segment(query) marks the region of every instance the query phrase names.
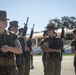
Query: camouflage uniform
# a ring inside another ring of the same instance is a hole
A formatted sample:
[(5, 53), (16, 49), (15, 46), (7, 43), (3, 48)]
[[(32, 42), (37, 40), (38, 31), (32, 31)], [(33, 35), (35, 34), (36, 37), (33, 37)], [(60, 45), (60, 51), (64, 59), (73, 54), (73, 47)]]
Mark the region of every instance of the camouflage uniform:
[[(21, 54), (15, 54), (16, 58), (16, 63), (18, 75), (24, 75), (24, 66), (23, 55)], [(9, 26), (10, 25), (8, 29), (10, 31), (15, 33), (16, 35), (17, 31), (17, 30), (19, 26), (18, 25), (18, 21), (14, 20), (14, 21), (9, 22)], [(12, 30), (12, 27), (15, 27), (16, 29), (16, 31)], [(22, 40), (21, 42), (19, 37), (18, 39), (20, 42), (21, 43), (22, 43)], [(23, 45), (24, 45), (25, 44), (23, 44)], [(22, 45), (22, 44), (21, 44), (21, 45)]]
[[(74, 51), (75, 49), (76, 51), (76, 39), (73, 39), (71, 43), (71, 46), (75, 47)], [(76, 75), (76, 55), (75, 53), (74, 60), (74, 65), (73, 63), (75, 72)]]
[(24, 62), (23, 55), (19, 54), (20, 55), (16, 54), (16, 63), (18, 71), (18, 75), (24, 75)]
[(25, 72), (24, 67), (24, 54), (23, 56), (25, 44), (23, 40), (22, 42), (22, 38), (18, 38), (21, 44), (21, 45), (23, 52), (22, 54), (16, 54), (16, 62), (18, 70), (18, 75), (24, 75)]
[(44, 70), (44, 75), (47, 75), (47, 53), (45, 52), (44, 51), (42, 55), (42, 59)]
[[(10, 32), (7, 32), (6, 30), (1, 34), (0, 35), (0, 75), (17, 75), (16, 65), (15, 64), (14, 53), (10, 52), (3, 52), (1, 49), (1, 47), (6, 45), (7, 46), (16, 47), (18, 42), (19, 45), (18, 39), (17, 41), (17, 36), (14, 34)], [(5, 22), (6, 24), (7, 20), (10, 20), (6, 18), (7, 16), (7, 15), (6, 11), (2, 11), (1, 9), (0, 14), (0, 21), (4, 23)], [(7, 27), (7, 24), (6, 25)]]
[(25, 65), (24, 63), (25, 67), (25, 74), (23, 75), (29, 75), (30, 73), (30, 58), (25, 57), (24, 59), (25, 61)]
[[(47, 59), (43, 62), (45, 62), (46, 69), (45, 67), (44, 71), (45, 69), (44, 73), (45, 71), (44, 75), (60, 75), (61, 67), (61, 58), (60, 53), (53, 52), (49, 52), (44, 59)], [(54, 49), (60, 49), (61, 47), (62, 42), (61, 39), (57, 38), (53, 37), (55, 38), (48, 37), (44, 39), (43, 44), (46, 42), (48, 42), (49, 46), (49, 48)]]
[[(44, 52), (42, 54), (42, 59), (44, 70), (44, 75), (47, 75), (47, 64), (46, 66), (47, 62), (47, 54), (48, 53)], [(43, 34), (43, 36), (44, 38), (48, 36), (46, 35), (48, 35), (46, 29)], [(42, 45), (44, 41), (43, 42), (44, 39), (42, 39), (40, 43), (40, 45)]]
[(76, 29), (74, 29), (73, 32), (74, 39), (71, 41), (71, 51), (75, 54), (74, 59), (74, 64), (73, 62), (75, 74), (76, 75)]
[[(73, 39), (71, 43), (72, 44), (70, 45), (75, 47), (75, 51), (76, 50), (75, 43), (76, 43), (76, 39)], [(75, 74), (76, 72), (76, 55), (75, 53), (74, 60), (74, 64)]]
[[(20, 64), (22, 64), (21, 68), (22, 66), (22, 70), (20, 67), (21, 72), (19, 72), (20, 74), (19, 75), (21, 74), (22, 75), (23, 74), (24, 75), (29, 75), (30, 69), (30, 55), (28, 55), (29, 51), (25, 51), (25, 47), (26, 45), (23, 38), (21, 37), (19, 37), (19, 40), (21, 44), (23, 52), (21, 56), (21, 57), (16, 58), (19, 59), (21, 63)], [(19, 30), (19, 34), (21, 32), (23, 32), (23, 28), (20, 28)], [(20, 56), (19, 54), (18, 56)], [(22, 72), (22, 74), (20, 73)], [(21, 61), (22, 61), (23, 62), (21, 62)]]
[[(5, 53), (1, 51), (0, 52), (0, 75), (17, 75), (17, 72), (15, 64), (14, 53), (9, 52)], [(0, 47), (6, 45), (14, 47), (14, 45), (15, 47), (14, 42), (17, 38), (18, 37), (14, 34), (9, 33), (5, 31), (4, 34), (0, 34)]]
[[(20, 41), (22, 48), (23, 51), (23, 54), (22, 55), (18, 55), (16, 56), (17, 57), (17, 64), (20, 64), (18, 65), (19, 74), (18, 75), (20, 75), (20, 74), (22, 75), (23, 74), (23, 75), (29, 75), (29, 71), (30, 71), (30, 58), (27, 57), (27, 52), (25, 51), (25, 43), (24, 43), (24, 40), (22, 38), (19, 38), (19, 41)], [(18, 60), (18, 59), (20, 59)], [(21, 73), (23, 73), (21, 74)], [(19, 62), (20, 61), (20, 62)], [(20, 67), (20, 68), (19, 67)]]
[[(45, 61), (46, 62), (46, 71), (44, 72), (44, 75), (60, 75), (61, 73), (60, 73), (61, 72), (61, 53), (60, 52), (50, 52), (50, 51), (48, 53), (46, 57), (47, 60)], [(60, 49), (61, 50), (61, 47), (62, 47), (62, 42), (60, 38), (56, 38), (56, 37), (54, 37), (54, 25), (53, 24), (52, 25), (48, 24), (48, 26), (47, 26), (47, 31), (50, 31), (48, 35), (48, 37), (44, 38), (43, 43), (40, 45), (43, 46), (45, 50), (45, 46), (47, 49), (49, 48), (49, 49), (52, 49), (52, 51), (54, 50), (56, 50), (56, 51)], [(51, 34), (51, 31), (52, 31), (52, 38), (50, 34)], [(50, 30), (52, 30), (50, 31)]]

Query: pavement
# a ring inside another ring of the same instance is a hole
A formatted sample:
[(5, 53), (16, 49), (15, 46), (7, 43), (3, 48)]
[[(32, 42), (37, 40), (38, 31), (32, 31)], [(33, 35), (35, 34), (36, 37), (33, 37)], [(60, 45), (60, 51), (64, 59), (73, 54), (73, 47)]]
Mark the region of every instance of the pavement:
[[(74, 56), (63, 56), (62, 66), (61, 71), (61, 75), (74, 75), (74, 71), (73, 62)], [(34, 64), (33, 62), (34, 68), (35, 69), (30, 69), (30, 75), (44, 75), (43, 69), (42, 58), (41, 56), (34, 56), (34, 61), (33, 59)]]

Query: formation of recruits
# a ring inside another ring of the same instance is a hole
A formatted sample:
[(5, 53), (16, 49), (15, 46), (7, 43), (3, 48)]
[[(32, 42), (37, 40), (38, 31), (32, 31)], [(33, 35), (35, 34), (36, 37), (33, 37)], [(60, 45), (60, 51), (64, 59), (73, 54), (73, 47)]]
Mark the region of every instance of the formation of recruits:
[[(18, 26), (18, 21), (14, 20), (15, 21), (10, 21), (9, 24), (8, 30), (6, 30), (7, 24), (7, 20), (9, 20), (7, 17), (7, 12), (2, 10), (0, 12), (0, 75), (29, 75), (30, 73), (30, 50), (33, 48), (28, 48), (27, 45), (26, 41), (27, 41), (25, 36), (23, 36), (23, 34), (24, 28), (22, 28), (18, 29), (19, 25)], [(27, 57), (27, 52), (29, 53), (29, 57)], [(34, 68), (32, 64), (31, 63), (31, 68)], [(32, 44), (33, 43), (28, 44), (31, 46)], [(17, 32), (19, 32), (18, 34), (17, 36)], [(31, 38), (30, 41), (31, 43)]]
[[(62, 55), (65, 51), (63, 49), (64, 41), (65, 41), (63, 37), (62, 39), (56, 36), (58, 35), (56, 34), (54, 29), (56, 29), (53, 27), (55, 26), (49, 23), (46, 28), (47, 28), (44, 32), (43, 37), (44, 37), (41, 42), (40, 45), (43, 52), (42, 58), (44, 69), (44, 75), (61, 75), (61, 67)], [(75, 54), (74, 58), (74, 62), (73, 66), (74, 64), (75, 75), (76, 75), (76, 28), (75, 30), (74, 28), (73, 33), (74, 39), (72, 40), (70, 46), (71, 44), (71, 49), (72, 53), (74, 53)]]
[[(30, 48), (27, 47), (26, 38), (26, 37), (21, 35), (23, 35), (24, 28), (20, 28), (19, 31), (18, 35), (15, 34), (18, 32), (18, 21), (13, 21), (9, 22), (9, 26), (10, 25), (7, 32), (7, 29), (6, 31), (7, 24), (7, 20), (10, 20), (7, 18), (7, 14), (6, 11), (1, 10), (0, 13), (0, 75), (29, 75), (30, 73), (30, 57), (27, 57), (27, 52), (26, 54), (27, 50), (29, 53), (30, 49)], [(44, 31), (43, 37), (44, 37), (40, 44), (41, 48), (43, 52), (42, 58), (44, 69), (44, 75), (61, 75), (61, 65), (62, 57), (61, 53), (63, 48), (62, 49), (64, 41), (58, 37), (56, 36), (55, 31), (54, 25), (53, 25), (49, 23), (46, 28), (48, 30)], [(75, 71), (75, 75), (76, 73), (76, 30), (73, 30), (73, 34), (75, 38), (72, 40), (71, 45), (71, 49), (73, 53), (75, 53), (74, 63)]]

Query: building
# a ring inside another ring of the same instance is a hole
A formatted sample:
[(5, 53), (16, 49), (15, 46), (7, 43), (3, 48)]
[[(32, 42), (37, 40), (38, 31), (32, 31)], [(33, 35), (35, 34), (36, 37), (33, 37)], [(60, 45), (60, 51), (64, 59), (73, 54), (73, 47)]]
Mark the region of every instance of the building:
[[(36, 32), (33, 34), (32, 41), (32, 47), (35, 55), (36, 54), (42, 53), (42, 51), (39, 45), (41, 40), (43, 39), (43, 31), (41, 32)], [(71, 43), (69, 42), (73, 39), (73, 35), (72, 31), (74, 30), (66, 29), (65, 30), (65, 36), (64, 34), (65, 38), (65, 41), (66, 39), (65, 44), (65, 45)], [(61, 33), (61, 29), (54, 31), (56, 32), (58, 37), (60, 37)], [(29, 36), (30, 35), (25, 36), (28, 38)]]

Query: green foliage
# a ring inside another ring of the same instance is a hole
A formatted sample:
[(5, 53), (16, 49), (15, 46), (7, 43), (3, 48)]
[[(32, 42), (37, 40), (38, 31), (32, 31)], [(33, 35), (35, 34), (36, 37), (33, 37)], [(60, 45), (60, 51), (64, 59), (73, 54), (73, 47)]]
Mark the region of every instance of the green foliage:
[(61, 19), (56, 18), (54, 19), (49, 20), (49, 24), (54, 24), (55, 25), (55, 29), (58, 29), (63, 27), (63, 26), (68, 29), (72, 29), (76, 28), (76, 18), (74, 16), (68, 17), (70, 16), (65, 16), (61, 17)]

